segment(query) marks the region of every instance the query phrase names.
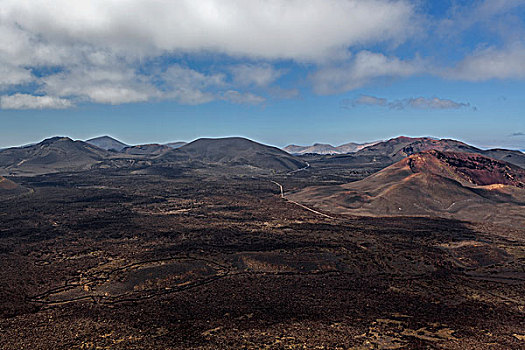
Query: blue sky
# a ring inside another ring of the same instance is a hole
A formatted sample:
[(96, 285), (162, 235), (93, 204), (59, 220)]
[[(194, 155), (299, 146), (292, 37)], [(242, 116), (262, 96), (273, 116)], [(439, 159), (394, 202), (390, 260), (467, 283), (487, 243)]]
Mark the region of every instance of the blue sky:
[(199, 137), (242, 136), (278, 146), (324, 142), (336, 145), (348, 142), (384, 139), (400, 135), (445, 137), (459, 139), (481, 147), (525, 148), (525, 0), (442, 1), (376, 0), (260, 0), (140, 1), (0, 0), (0, 147), (31, 143), (53, 135), (66, 135), (78, 140), (108, 134), (130, 143), (189, 141)]

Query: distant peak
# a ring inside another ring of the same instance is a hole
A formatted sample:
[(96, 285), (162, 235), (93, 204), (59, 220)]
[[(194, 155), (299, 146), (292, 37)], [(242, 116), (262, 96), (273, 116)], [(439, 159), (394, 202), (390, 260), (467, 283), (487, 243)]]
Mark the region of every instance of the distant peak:
[(113, 142), (122, 143), (122, 142), (115, 138), (111, 136), (105, 135), (101, 136), (100, 136), (86, 140), (85, 142), (102, 141), (108, 141)]
[(104, 136), (100, 136), (93, 138), (92, 138), (87, 141), (94, 140), (105, 140), (103, 139), (110, 140), (115, 140), (116, 142), (116, 139), (112, 137), (107, 135), (102, 135)]
[(107, 150), (111, 150), (120, 151), (124, 148), (128, 146), (128, 145), (112, 137), (107, 135), (103, 135), (98, 137), (87, 140), (85, 142), (91, 145)]

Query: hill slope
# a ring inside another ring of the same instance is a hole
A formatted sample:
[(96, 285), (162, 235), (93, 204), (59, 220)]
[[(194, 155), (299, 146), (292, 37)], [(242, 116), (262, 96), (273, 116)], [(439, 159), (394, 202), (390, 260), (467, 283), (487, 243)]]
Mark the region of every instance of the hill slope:
[(525, 225), (525, 170), (513, 165), (476, 154), (444, 152), (432, 150), (410, 156), (360, 181), (338, 186), (314, 187), (307, 188), (297, 193), (290, 195), (291, 199), (332, 212), (358, 215), (377, 216), (437, 216), (472, 221), (487, 221), (512, 225)]
[(100, 162), (109, 155), (106, 151), (81, 141), (74, 141), (66, 137), (54, 137), (33, 145), (24, 147), (7, 149), (0, 152), (0, 174), (32, 175), (57, 172), (85, 170)]
[(306, 164), (287, 153), (275, 147), (267, 146), (244, 138), (237, 137), (221, 138), (216, 139), (206, 138), (199, 139), (181, 147), (170, 151), (158, 158), (162, 162), (181, 161), (195, 161), (203, 163), (211, 163), (216, 165), (253, 167), (261, 169), (279, 172), (292, 171), (306, 166)]
[(109, 136), (103, 136), (95, 138), (94, 138), (84, 141), (89, 144), (105, 150), (111, 150), (119, 152), (123, 149), (127, 147), (129, 147), (129, 145), (123, 143)]

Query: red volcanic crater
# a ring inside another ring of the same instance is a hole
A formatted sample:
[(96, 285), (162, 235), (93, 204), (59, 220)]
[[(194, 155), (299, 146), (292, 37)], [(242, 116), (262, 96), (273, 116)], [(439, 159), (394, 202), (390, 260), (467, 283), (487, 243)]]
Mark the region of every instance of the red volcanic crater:
[(447, 166), (462, 178), (473, 184), (483, 186), (497, 184), (508, 185), (522, 188), (525, 187), (525, 170), (521, 168), (505, 162), (482, 156), (478, 154), (453, 152), (443, 152), (436, 150), (431, 150), (414, 155), (406, 159), (411, 168), (415, 172), (427, 172), (432, 171), (441, 174), (444, 170), (439, 167)]

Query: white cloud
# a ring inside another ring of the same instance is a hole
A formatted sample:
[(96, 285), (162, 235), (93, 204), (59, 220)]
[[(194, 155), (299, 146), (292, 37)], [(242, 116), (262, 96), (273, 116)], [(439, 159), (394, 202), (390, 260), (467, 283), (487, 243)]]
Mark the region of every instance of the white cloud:
[(123, 68), (115, 67), (74, 67), (70, 70), (42, 78), (41, 80), (43, 84), (39, 91), (52, 95), (66, 97), (75, 97), (83, 100), (97, 103), (112, 104), (116, 104), (136, 102), (145, 102), (152, 98), (159, 96), (159, 92), (149, 81), (147, 77), (136, 74), (134, 70), (124, 66)]
[(34, 79), (30, 71), (27, 69), (6, 64), (0, 64), (0, 91), (3, 90), (12, 85), (16, 85), (28, 83), (34, 80)]
[(462, 5), (455, 4), (451, 7), (449, 16), (440, 24), (445, 28), (441, 28), (451, 30), (454, 28), (463, 30), (477, 23), (490, 21), (497, 17), (503, 16), (510, 14), (518, 8), (525, 5), (525, 0), (484, 0), (473, 3), (466, 3)]
[(214, 93), (189, 88), (181, 87), (174, 90), (172, 93), (164, 95), (172, 99), (173, 99), (182, 104), (189, 105), (197, 105), (206, 103), (211, 102), (217, 99)]
[(251, 0), (182, 0), (178, 1), (164, 0), (149, 1), (139, 0), (86, 0), (82, 1), (60, 0), (3, 0), (0, 21), (4, 27), (14, 24), (24, 32), (19, 35), (34, 34), (49, 44), (61, 46), (84, 45), (143, 55), (157, 55), (163, 52), (180, 52), (213, 51), (235, 56), (245, 56), (272, 59), (316, 60), (338, 55), (349, 46), (358, 44), (391, 41), (401, 42), (414, 31), (415, 15), (414, 6), (407, 0)]
[(206, 103), (216, 100), (224, 100), (239, 104), (258, 104), (264, 101), (263, 97), (250, 93), (231, 90), (231, 84), (226, 81), (226, 75), (222, 73), (206, 74), (175, 64), (163, 70), (156, 70), (147, 74), (139, 73), (134, 69), (125, 65), (119, 66), (118, 61), (112, 61), (106, 66), (97, 67), (89, 66), (76, 66), (68, 70), (41, 78), (42, 85), (37, 92), (70, 98), (80, 101), (86, 101), (105, 104), (117, 104), (143, 102), (155, 100), (174, 100), (182, 104), (195, 105)]
[(163, 98), (171, 98), (183, 104), (195, 105), (210, 102), (216, 99), (214, 89), (226, 86), (226, 78), (224, 74), (204, 74), (194, 70), (175, 64), (163, 72), (157, 74), (157, 80), (162, 81), (165, 89)]
[[(317, 94), (331, 94), (354, 90), (373, 83), (425, 74), (459, 80), (478, 81), (493, 79), (525, 79), (525, 44), (519, 44), (501, 49), (492, 47), (476, 51), (448, 70), (439, 70), (418, 59), (411, 60), (363, 50), (351, 55), (351, 51), (384, 43), (390, 48), (416, 35), (421, 28), (421, 18), (416, 10), (417, 2), (406, 0), (183, 0), (125, 0), (0, 0), (0, 91), (13, 94), (21, 83), (36, 87), (34, 95), (46, 95), (68, 101), (116, 104), (170, 99), (185, 104), (199, 104), (217, 100), (226, 100), (236, 103), (262, 103), (267, 98), (290, 98), (298, 95), (297, 88), (284, 89), (276, 84), (285, 72), (271, 64), (291, 59), (294, 63), (306, 63), (303, 70), (319, 69), (308, 78)], [(483, 0), (467, 6), (453, 6), (448, 18), (438, 24), (442, 31), (463, 31), (479, 23), (505, 22), (508, 26), (515, 22), (508, 20), (519, 6), (525, 5), (525, 0)], [(223, 54), (234, 58), (232, 67), (213, 65), (205, 73), (176, 64), (166, 69), (164, 59), (191, 55)], [(55, 67), (59, 73), (40, 77), (37, 71)], [(142, 70), (144, 62), (158, 67)]]
[(485, 18), (492, 17), (512, 11), (521, 6), (525, 6), (525, 0), (483, 0), (479, 5), (474, 12), (478, 17)]
[(449, 15), (438, 24), (438, 34), (456, 35), (476, 25), (481, 23), (483, 26), (477, 30), (486, 30), (498, 32), (504, 36), (512, 35), (512, 27), (508, 26), (515, 26), (514, 17), (518, 8), (525, 6), (525, 0), (482, 0), (484, 1), (466, 2), (462, 5), (454, 4), (449, 11)]
[(289, 89), (285, 89), (281, 88), (278, 86), (272, 86), (272, 87), (268, 89), (268, 93), (273, 97), (279, 99), (290, 99), (298, 97), (300, 94), (299, 90), (295, 88)]
[(0, 99), (0, 109), (13, 109), (17, 110), (28, 109), (64, 109), (69, 108), (73, 106), (72, 102), (66, 99), (56, 97), (46, 96), (37, 96), (26, 94), (16, 93), (18, 94), (1, 96)]
[(346, 108), (360, 106), (358, 105), (387, 107), (391, 109), (396, 109), (400, 110), (408, 108), (421, 109), (425, 109), (429, 110), (434, 109), (457, 109), (471, 107), (470, 103), (458, 102), (452, 100), (435, 97), (430, 98), (422, 97), (415, 97), (390, 101), (385, 98), (367, 95), (362, 95), (354, 99), (346, 99), (341, 102), (341, 107)]
[(207, 75), (189, 68), (184, 67), (178, 64), (174, 64), (168, 68), (165, 72), (159, 73), (160, 77), (170, 86), (184, 86), (196, 88), (205, 88), (213, 86), (224, 86), (226, 78), (224, 74), (211, 74)]
[(260, 96), (250, 93), (242, 93), (238, 91), (233, 90), (229, 90), (224, 93), (222, 97), (223, 100), (238, 104), (244, 104), (257, 105), (262, 103), (266, 101), (265, 97)]
[(492, 47), (477, 51), (464, 59), (455, 67), (444, 72), (443, 75), (448, 78), (456, 80), (479, 81), (494, 79), (521, 79), (525, 78), (525, 46), (521, 45), (515, 45), (505, 49), (499, 49)]
[(41, 78), (43, 84), (39, 91), (53, 95), (75, 97), (82, 101), (109, 104), (117, 104), (171, 99), (183, 104), (195, 105), (209, 102), (217, 99), (215, 90), (226, 85), (224, 74), (213, 74), (207, 75), (185, 67), (175, 64), (163, 71), (156, 71), (149, 74), (140, 74), (134, 69), (125, 65), (119, 67), (117, 62), (113, 62), (107, 66), (99, 67), (74, 67), (70, 70)]
[(257, 65), (255, 64), (246, 64), (238, 65), (231, 67), (234, 82), (242, 86), (247, 86), (254, 85), (258, 87), (266, 87), (274, 82), (284, 73), (280, 70), (276, 69), (272, 66), (266, 63)]
[[(418, 1), (401, 0), (157, 0), (0, 0), (0, 91), (11, 95), (24, 83), (36, 98), (45, 95), (67, 101), (113, 104), (167, 100), (193, 105), (218, 100), (252, 104), (262, 103), (267, 98), (290, 98), (299, 95), (295, 85), (284, 89), (277, 84), (286, 71), (275, 68), (275, 62), (300, 63), (299, 71), (318, 70), (310, 75), (309, 81), (317, 94), (333, 94), (357, 89), (372, 83), (424, 74), (460, 80), (479, 81), (494, 79), (525, 79), (525, 48), (522, 19), (515, 19), (518, 7), (525, 5), (525, 0), (482, 0), (462, 6), (452, 6), (446, 19), (432, 22), (438, 29), (421, 30), (422, 17), (417, 13)], [(500, 32), (505, 37), (503, 50), (492, 47), (479, 50), (466, 57), (454, 67), (440, 70), (419, 59), (404, 59), (362, 49), (369, 47), (393, 47), (423, 32), (434, 35), (462, 32), (481, 23), (482, 28)], [(206, 57), (210, 55), (234, 62), (231, 67), (213, 63), (201, 71), (165, 62), (182, 57)], [(431, 105), (432, 101), (412, 101), (416, 109), (419, 102)], [(522, 44), (509, 45), (513, 40)]]
[[(274, 84), (285, 73), (269, 64), (273, 60), (291, 59), (296, 62), (325, 63), (347, 58), (349, 48), (355, 45), (377, 44), (383, 42), (394, 45), (402, 42), (414, 33), (418, 22), (414, 7), (409, 0), (199, 0), (158, 0), (154, 1), (136, 0), (0, 0), (0, 90), (14, 92), (19, 84), (32, 84), (34, 95), (47, 95), (53, 100), (115, 104), (170, 99), (186, 104), (198, 104), (223, 99), (236, 103), (258, 104), (265, 100), (258, 90), (269, 96), (289, 98), (298, 95), (297, 88), (284, 89)], [(247, 58), (253, 63), (235, 64), (232, 68), (218, 67), (218, 71), (204, 73), (177, 65), (166, 68), (166, 63), (152, 63), (158, 67), (142, 70), (144, 62), (163, 62), (163, 58), (209, 53), (228, 55), (236, 61)]]
[(374, 53), (367, 51), (361, 51), (347, 63), (343, 65), (323, 68), (316, 72), (311, 77), (315, 91), (320, 94), (329, 94), (347, 91), (356, 89), (366, 85), (378, 79), (408, 77), (416, 74), (422, 72), (422, 63), (418, 61), (405, 61), (395, 57), (388, 57), (382, 54)]

